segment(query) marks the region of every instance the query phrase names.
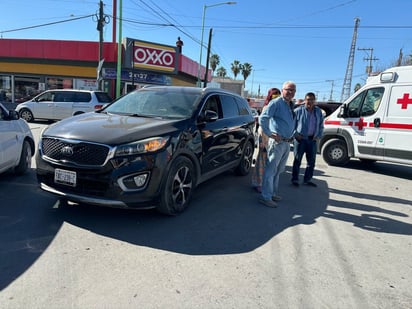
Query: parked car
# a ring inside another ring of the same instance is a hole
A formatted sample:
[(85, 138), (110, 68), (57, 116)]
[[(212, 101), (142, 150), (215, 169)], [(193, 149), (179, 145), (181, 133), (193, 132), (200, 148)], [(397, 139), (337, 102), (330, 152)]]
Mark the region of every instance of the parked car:
[(28, 122), (32, 122), (36, 119), (59, 120), (75, 115), (100, 109), (107, 103), (111, 102), (112, 98), (105, 92), (101, 91), (77, 90), (69, 89), (59, 89), (57, 90), (49, 90), (42, 93), (30, 100), (19, 104), (15, 107), (21, 118), (22, 118)]
[(57, 195), (63, 200), (104, 206), (130, 208), (155, 208), (162, 213), (172, 215), (182, 212), (188, 205), (194, 189), (201, 183), (221, 173), (233, 169), (238, 175), (247, 175), (251, 167), (254, 141), (253, 127), (254, 119), (246, 100), (236, 94), (221, 89), (167, 86), (153, 86), (140, 89), (123, 96), (101, 110), (65, 119), (49, 126), (42, 134), (36, 159), (38, 180), (42, 189)]
[(328, 102), (316, 102), (316, 105), (320, 108), (321, 108), (324, 118), (330, 115), (331, 114), (343, 104), (340, 102), (332, 102), (326, 101)]
[[(319, 101), (317, 101), (316, 104), (321, 110), (324, 117), (324, 118), (330, 115), (331, 114), (343, 104), (340, 102), (325, 101), (327, 102)], [(294, 108), (296, 108), (305, 103), (301, 103), (299, 104), (295, 104)]]
[(35, 154), (35, 145), (32, 133), (28, 125), (24, 120), (19, 118), (18, 113), (12, 110), (7, 110), (0, 102), (0, 173), (11, 170), (20, 175), (26, 172), (31, 165), (32, 156)]

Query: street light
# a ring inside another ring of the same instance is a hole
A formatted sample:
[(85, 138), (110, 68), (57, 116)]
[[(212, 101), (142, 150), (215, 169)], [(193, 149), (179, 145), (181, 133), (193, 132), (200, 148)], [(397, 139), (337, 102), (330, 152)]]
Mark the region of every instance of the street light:
[(212, 7), (223, 5), (231, 5), (236, 4), (236, 2), (230, 1), (228, 2), (223, 2), (210, 5), (204, 5), (203, 8), (202, 25), (201, 34), (200, 53), (198, 69), (198, 76), (197, 86), (200, 87), (201, 87), (201, 65), (202, 59), (203, 43), (204, 29), (205, 17), (206, 9)]

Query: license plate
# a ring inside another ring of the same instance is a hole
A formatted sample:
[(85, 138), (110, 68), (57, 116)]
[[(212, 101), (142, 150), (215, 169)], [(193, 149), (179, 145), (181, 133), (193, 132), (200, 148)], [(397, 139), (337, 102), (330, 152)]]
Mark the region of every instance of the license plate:
[(59, 169), (55, 169), (55, 173), (54, 180), (56, 183), (62, 184), (70, 186), (76, 186), (77, 177), (76, 172)]

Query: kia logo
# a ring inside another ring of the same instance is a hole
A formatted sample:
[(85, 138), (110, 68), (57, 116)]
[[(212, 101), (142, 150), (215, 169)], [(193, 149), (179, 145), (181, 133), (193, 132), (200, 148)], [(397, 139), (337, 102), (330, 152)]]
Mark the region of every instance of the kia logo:
[(62, 155), (67, 156), (65, 157), (69, 157), (73, 155), (74, 153), (74, 151), (72, 147), (70, 146), (66, 146), (62, 148), (61, 151)]

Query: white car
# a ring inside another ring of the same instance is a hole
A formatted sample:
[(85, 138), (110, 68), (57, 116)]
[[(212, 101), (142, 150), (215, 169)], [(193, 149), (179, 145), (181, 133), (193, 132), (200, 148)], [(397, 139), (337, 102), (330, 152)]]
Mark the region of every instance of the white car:
[(106, 104), (112, 102), (112, 98), (105, 92), (101, 91), (77, 90), (71, 89), (57, 89), (55, 90), (48, 90), (42, 93), (30, 100), (17, 105), (16, 110), (21, 118), (22, 118), (28, 122), (32, 122), (36, 119), (59, 120), (72, 116), (101, 109)]
[(35, 145), (33, 136), (29, 126), (28, 125), (25, 120), (21, 119), (17, 113), (13, 110), (9, 111), (0, 103), (0, 173), (10, 170), (14, 171), (16, 174), (20, 175), (26, 172), (31, 166), (31, 161), (35, 151)]

